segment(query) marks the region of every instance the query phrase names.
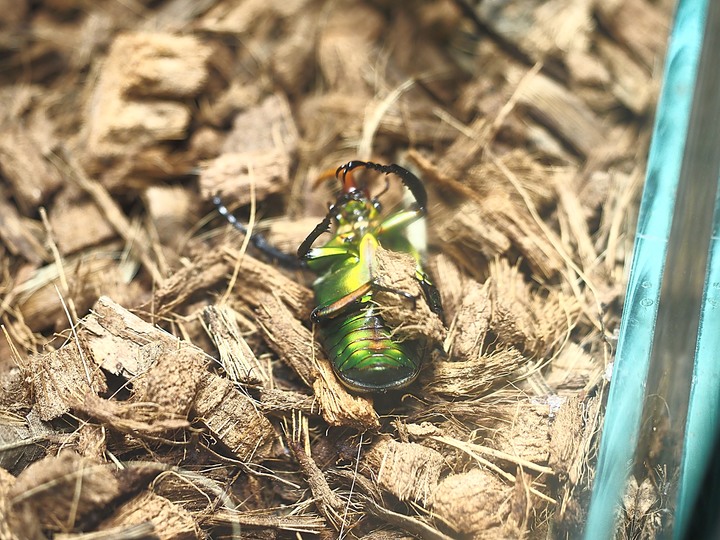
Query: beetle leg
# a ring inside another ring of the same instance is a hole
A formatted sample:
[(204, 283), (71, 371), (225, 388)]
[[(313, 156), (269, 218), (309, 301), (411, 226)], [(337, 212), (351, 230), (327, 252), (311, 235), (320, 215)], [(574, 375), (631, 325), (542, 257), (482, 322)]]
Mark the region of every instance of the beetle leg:
[(329, 231), (331, 226), (331, 214), (333, 210), (332, 206), (325, 218), (315, 228), (302, 243), (299, 247), (297, 253), (297, 257), (302, 260), (306, 258), (314, 241), (322, 234)]
[(413, 295), (409, 292), (394, 288), (382, 285), (376, 282), (373, 282), (373, 289), (382, 291), (398, 295), (403, 297), (409, 300), (413, 303), (413, 310), (416, 310), (417, 304), (418, 296)]
[(316, 307), (311, 314), (311, 321), (318, 323), (329, 318), (334, 318), (341, 314), (345, 313), (349, 309), (355, 306), (366, 295), (373, 289), (373, 282), (367, 282), (355, 290), (335, 301), (325, 305)]
[[(259, 233), (253, 233), (249, 239), (255, 247), (262, 252), (272, 260), (276, 261), (286, 267), (295, 268), (303, 264), (291, 255), (281, 251), (269, 243), (263, 235)], [(213, 196), (213, 202), (219, 214), (223, 216), (231, 225), (243, 234), (248, 235), (248, 228), (234, 215), (230, 211), (223, 203), (219, 195)]]
[(397, 176), (410, 191), (415, 199), (418, 209), (424, 213), (427, 206), (427, 194), (424, 186), (418, 177), (406, 169), (396, 164), (384, 165), (371, 162), (355, 161), (351, 161), (338, 168), (336, 175), (343, 173), (343, 178), (355, 168), (362, 167), (378, 171), (387, 174), (393, 174)]
[(416, 272), (416, 276), (422, 289), (428, 305), (431, 311), (437, 315), (444, 323), (444, 312), (439, 291), (430, 280), (428, 275), (418, 267)]
[(416, 209), (414, 210), (402, 210), (391, 215), (384, 220), (380, 225), (377, 231), (377, 235), (380, 236), (400, 230), (405, 228), (425, 215), (425, 211), (420, 209)]

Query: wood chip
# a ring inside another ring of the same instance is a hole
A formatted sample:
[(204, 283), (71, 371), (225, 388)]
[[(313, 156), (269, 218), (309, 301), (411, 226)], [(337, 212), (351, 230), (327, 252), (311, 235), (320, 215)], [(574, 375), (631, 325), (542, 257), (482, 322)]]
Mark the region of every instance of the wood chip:
[(28, 131), (22, 124), (16, 122), (9, 125), (5, 124), (0, 135), (0, 171), (5, 179), (11, 184), (16, 203), (26, 212), (33, 210), (42, 204), (47, 202), (49, 196), (60, 188), (62, 179), (58, 171), (43, 156), (39, 145)]
[(239, 392), (230, 381), (207, 373), (201, 382), (193, 409), (195, 414), (208, 428), (216, 439), (226, 446), (236, 458), (243, 462), (259, 463), (272, 456), (272, 446), (277, 434), (272, 425), (249, 397)]
[(260, 386), (267, 389), (270, 385), (271, 377), (266, 366), (259, 361), (241, 334), (232, 310), (227, 307), (219, 306), (208, 306), (202, 312), (203, 322), (220, 355), (220, 363), (232, 382)]
[(514, 488), (507, 486), (491, 473), (480, 469), (473, 469), (465, 473), (450, 475), (440, 482), (432, 497), (432, 509), (444, 523), (460, 534), (473, 534), (475, 538), (504, 538), (503, 525), (510, 511), (509, 501)]
[[(56, 241), (61, 254), (66, 255), (104, 243), (116, 237), (116, 232), (108, 222), (95, 203), (86, 196), (84, 197), (75, 190), (66, 188), (57, 195), (48, 215), (55, 241)], [(78, 227), (78, 223), (82, 223), (83, 227)]]
[(99, 526), (99, 530), (108, 532), (114, 528), (141, 524), (149, 522), (152, 524), (152, 536), (162, 540), (184, 540), (203, 537), (198, 525), (189, 512), (165, 498), (150, 491), (145, 491), (121, 505), (110, 518), (106, 520)]
[[(431, 344), (443, 344), (447, 331), (440, 317), (431, 310), (416, 275), (417, 263), (411, 255), (387, 250), (379, 246), (375, 255), (375, 265), (372, 269), (373, 278), (381, 287), (385, 287), (389, 290), (379, 290), (374, 296), (380, 308), (379, 312), (398, 340), (419, 340)], [(394, 291), (410, 294), (415, 300), (414, 302)]]
[(256, 107), (242, 113), (235, 118), (233, 129), (224, 142), (221, 155), (210, 163), (208, 167), (202, 170), (200, 178), (200, 187), (205, 198), (209, 199), (219, 194), (225, 201), (245, 205), (250, 203), (253, 191), (257, 200), (263, 200), (271, 194), (283, 192), (288, 186), (291, 159), (295, 152), (299, 136), (292, 117), (287, 99), (279, 95), (273, 95), (268, 97)]
[(377, 427), (378, 423), (377, 415), (373, 408), (371, 399), (364, 396), (353, 396), (341, 385), (312, 335), (300, 322), (295, 319), (285, 305), (272, 294), (265, 293), (260, 297), (263, 301), (257, 311), (258, 320), (269, 344), (284, 361), (289, 364), (307, 385), (312, 387), (317, 398), (323, 416), (330, 425), (350, 425), (365, 429)]
[(402, 501), (414, 501), (426, 505), (432, 498), (437, 489), (441, 474), (446, 466), (446, 459), (440, 452), (416, 443), (404, 443), (383, 439), (374, 445), (365, 457), (368, 465), (372, 467), (377, 484), (397, 497)]
[[(178, 349), (178, 342), (177, 338), (144, 321), (107, 297), (102, 296), (96, 303), (91, 314), (81, 321), (83, 335), (96, 362), (106, 370), (113, 374), (131, 378), (148, 370), (156, 360), (163, 347), (170, 355)], [(197, 351), (202, 356), (203, 352)]]
[(48, 259), (49, 255), (38, 238), (37, 230), (30, 226), (30, 220), (22, 217), (15, 206), (11, 205), (5, 198), (6, 195), (5, 190), (0, 187), (0, 238), (10, 252), (15, 255), (19, 255), (23, 257), (28, 261), (37, 265)]
[(30, 511), (43, 528), (54, 530), (72, 529), (75, 523), (93, 512), (102, 511), (115, 498), (121, 493), (120, 484), (111, 467), (106, 464), (84, 459), (69, 451), (64, 451), (57, 456), (47, 457), (35, 463), (21, 473), (8, 493), (9, 498), (15, 511)]
[(37, 401), (37, 408), (40, 418), (45, 421), (57, 418), (66, 413), (89, 393), (97, 394), (107, 389), (105, 379), (94, 360), (90, 348), (82, 345), (80, 349), (73, 340), (56, 351), (31, 357), (30, 372), (32, 376), (33, 391)]

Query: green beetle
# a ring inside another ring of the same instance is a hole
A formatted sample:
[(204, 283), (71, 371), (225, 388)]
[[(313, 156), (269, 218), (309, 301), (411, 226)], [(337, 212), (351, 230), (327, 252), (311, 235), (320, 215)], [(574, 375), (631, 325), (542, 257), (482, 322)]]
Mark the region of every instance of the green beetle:
[[(357, 392), (382, 392), (402, 388), (413, 382), (418, 375), (424, 354), (424, 344), (416, 341), (399, 341), (393, 334), (394, 329), (384, 321), (376, 297), (377, 292), (386, 291), (406, 297), (415, 304), (417, 298), (407, 292), (381, 285), (373, 274), (376, 252), (379, 247), (411, 254), (417, 263), (416, 275), (429, 308), (442, 319), (443, 315), (440, 295), (421, 266), (420, 254), (405, 235), (407, 227), (426, 216), (427, 196), (423, 183), (411, 172), (395, 164), (385, 165), (360, 161), (350, 161), (337, 169), (335, 176), (342, 182), (342, 191), (324, 218), (301, 244), (296, 253), (300, 263), (318, 275), (313, 285), (318, 306), (312, 311), (311, 320), (318, 325), (322, 342), (337, 376), (350, 389)], [(379, 199), (357, 185), (352, 172), (359, 167), (397, 176), (416, 199), (412, 206), (383, 217)], [(287, 265), (289, 256), (273, 247), (260, 235), (252, 235), (252, 243), (271, 258)], [(220, 214), (242, 232), (247, 233), (246, 228), (228, 210), (217, 195), (213, 200)], [(329, 232), (335, 222), (334, 236), (323, 246), (311, 247), (321, 234)]]
[[(402, 388), (412, 382), (418, 375), (423, 355), (423, 344), (410, 341), (399, 341), (393, 337), (393, 329), (386, 324), (374, 296), (380, 290), (396, 293), (416, 302), (416, 298), (408, 293), (381, 285), (375, 279), (373, 272), (376, 251), (380, 245), (388, 249), (410, 253), (417, 262), (416, 275), (430, 309), (442, 318), (442, 308), (439, 293), (421, 267), (420, 254), (405, 235), (405, 228), (426, 215), (427, 195), (422, 183), (413, 173), (395, 164), (381, 165), (371, 162), (351, 161), (337, 169), (335, 176), (342, 182), (342, 191), (324, 219), (300, 245), (297, 254), (309, 269), (319, 275), (313, 285), (318, 306), (312, 313), (312, 319), (319, 327), (321, 340), (340, 380), (349, 388), (358, 392), (375, 392)], [(379, 200), (357, 185), (352, 172), (359, 167), (397, 176), (410, 191), (416, 201), (411, 208), (397, 211), (383, 218)], [(335, 225), (334, 237), (321, 247), (311, 246), (323, 232), (329, 232), (333, 221)]]

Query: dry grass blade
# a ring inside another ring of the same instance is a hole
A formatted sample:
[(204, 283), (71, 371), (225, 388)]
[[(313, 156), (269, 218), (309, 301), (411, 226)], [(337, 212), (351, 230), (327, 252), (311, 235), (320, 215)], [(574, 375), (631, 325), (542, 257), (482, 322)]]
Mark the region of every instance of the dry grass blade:
[(292, 416), (292, 426), (285, 426), (287, 445), (297, 461), (304, 476), (312, 492), (314, 502), (320, 513), (325, 519), (327, 524), (338, 531), (343, 523), (343, 517), (345, 505), (341, 498), (330, 488), (327, 481), (310, 454), (310, 448), (307, 417), (299, 413)]

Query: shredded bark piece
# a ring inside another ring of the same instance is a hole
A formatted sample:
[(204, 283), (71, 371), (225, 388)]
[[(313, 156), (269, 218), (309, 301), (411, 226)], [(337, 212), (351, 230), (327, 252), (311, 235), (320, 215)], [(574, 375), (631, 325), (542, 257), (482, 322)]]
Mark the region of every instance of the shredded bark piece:
[(271, 378), (266, 366), (259, 362), (257, 358), (241, 334), (239, 327), (233, 315), (233, 311), (226, 307), (218, 306), (209, 306), (203, 310), (203, 322), (220, 355), (220, 363), (230, 379), (234, 382), (252, 385), (259, 385), (265, 388), (269, 388)]
[(422, 376), (422, 381), (430, 393), (468, 399), (482, 394), (494, 386), (506, 382), (510, 376), (517, 372), (518, 368), (529, 360), (513, 347), (506, 349), (500, 349), (467, 361), (438, 361), (431, 364), (429, 368)]
[(47, 202), (48, 197), (60, 188), (63, 181), (56, 168), (51, 165), (43, 156), (40, 146), (25, 126), (17, 122), (10, 123), (6, 122), (0, 134), (0, 172), (5, 179), (12, 184), (14, 195), (17, 203), (25, 212)]
[[(82, 334), (85, 338), (94, 359), (104, 369), (116, 375), (122, 375), (128, 378), (147, 371), (164, 349), (170, 354), (178, 349), (177, 338), (144, 321), (107, 297), (101, 297), (95, 305), (90, 315), (81, 321)], [(202, 352), (197, 348), (198, 355), (203, 356)]]
[(67, 412), (88, 393), (96, 394), (105, 391), (107, 387), (105, 380), (98, 368), (89, 348), (85, 346), (78, 347), (75, 341), (71, 341), (56, 351), (31, 357), (29, 370), (32, 375), (33, 391), (36, 397), (39, 416), (43, 420), (49, 420), (60, 417)]
[(402, 501), (414, 501), (426, 505), (433, 495), (438, 485), (440, 476), (446, 465), (445, 458), (440, 452), (416, 443), (402, 443), (391, 440), (381, 439), (366, 455), (366, 464), (373, 468), (373, 476), (380, 487), (387, 490)]
[(237, 390), (231, 382), (211, 374), (206, 374), (201, 382), (193, 409), (194, 413), (208, 428), (216, 439), (223, 443), (241, 462), (260, 462), (272, 455), (272, 446), (276, 436), (274, 428), (251, 399)]
[(165, 498), (150, 491), (145, 491), (121, 505), (110, 518), (106, 520), (99, 526), (99, 530), (106, 531), (115, 528), (143, 524), (148, 522), (152, 524), (152, 534), (163, 540), (182, 540), (192, 538), (201, 538), (202, 534), (198, 525), (189, 512)]
[(235, 118), (232, 130), (223, 144), (222, 152), (200, 175), (200, 188), (205, 197), (209, 199), (218, 194), (226, 201), (244, 205), (251, 203), (251, 195), (254, 191), (256, 200), (263, 200), (272, 194), (281, 192), (287, 188), (291, 159), (297, 147), (298, 135), (287, 100), (284, 96), (277, 94), (268, 97), (258, 105), (240, 114)]
[(505, 485), (492, 474), (481, 469), (473, 469), (468, 472), (450, 475), (440, 482), (432, 497), (432, 509), (444, 523), (460, 534), (473, 534), (475, 538), (500, 538), (507, 537), (504, 533), (504, 524), (510, 511), (509, 501), (514, 489)]
[[(438, 315), (431, 311), (416, 275), (417, 264), (411, 255), (387, 250), (378, 246), (372, 275), (378, 284), (392, 290), (379, 290), (374, 297), (378, 304), (383, 318), (393, 329), (393, 333), (397, 339), (426, 340), (431, 343), (440, 344), (444, 341), (447, 331)], [(415, 300), (411, 301), (402, 294), (395, 291), (411, 295)]]
[(47, 457), (33, 464), (20, 474), (7, 494), (13, 508), (19, 512), (30, 511), (44, 528), (57, 531), (71, 530), (79, 520), (91, 513), (102, 510), (116, 497), (121, 493), (121, 487), (110, 466), (104, 463), (85, 459), (70, 451), (63, 451), (57, 456)]

